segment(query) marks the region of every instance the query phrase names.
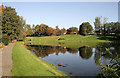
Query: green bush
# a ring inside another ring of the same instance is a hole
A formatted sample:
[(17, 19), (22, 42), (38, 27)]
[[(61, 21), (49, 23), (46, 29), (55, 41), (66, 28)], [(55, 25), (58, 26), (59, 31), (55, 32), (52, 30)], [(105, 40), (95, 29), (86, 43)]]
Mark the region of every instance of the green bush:
[(4, 36), (3, 38), (2, 36), (2, 43), (4, 43), (4, 45), (8, 45), (9, 43), (9, 38)]

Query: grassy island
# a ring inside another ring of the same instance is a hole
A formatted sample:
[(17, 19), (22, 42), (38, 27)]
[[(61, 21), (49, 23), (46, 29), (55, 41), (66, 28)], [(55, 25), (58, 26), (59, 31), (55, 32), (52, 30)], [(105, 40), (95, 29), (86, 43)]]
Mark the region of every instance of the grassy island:
[[(29, 43), (36, 45), (49, 45), (58, 46), (73, 47), (79, 47), (85, 45), (92, 46), (92, 47), (96, 46), (96, 43), (109, 42), (115, 41), (116, 39), (112, 36), (107, 36), (93, 35), (88, 36), (76, 35), (63, 35), (59, 36), (54, 36), (40, 37), (27, 37), (27, 38), (25, 42), (26, 44)], [(60, 39), (62, 40), (57, 40)]]

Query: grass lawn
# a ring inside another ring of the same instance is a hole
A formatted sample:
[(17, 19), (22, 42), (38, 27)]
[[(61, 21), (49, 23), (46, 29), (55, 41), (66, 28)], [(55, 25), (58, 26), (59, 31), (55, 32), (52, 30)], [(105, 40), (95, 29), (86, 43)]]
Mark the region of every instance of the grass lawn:
[[(96, 43), (107, 42), (111, 42), (115, 40), (112, 36), (102, 36), (94, 35), (86, 37), (79, 35), (64, 35), (60, 36), (60, 38), (62, 38), (65, 40), (57, 40), (59, 37), (59, 36), (54, 36), (40, 37), (27, 37), (27, 40), (25, 41), (26, 43), (31, 42), (33, 42), (34, 45), (53, 45), (58, 46), (73, 47), (80, 47), (84, 45), (91, 46), (92, 47), (96, 46)], [(34, 39), (32, 41), (28, 41), (31, 39)]]
[(12, 72), (13, 76), (66, 76), (63, 72), (59, 71), (55, 66), (37, 57), (27, 49), (25, 47), (21, 42), (17, 42), (13, 48), (12, 59), (13, 59), (13, 63)]

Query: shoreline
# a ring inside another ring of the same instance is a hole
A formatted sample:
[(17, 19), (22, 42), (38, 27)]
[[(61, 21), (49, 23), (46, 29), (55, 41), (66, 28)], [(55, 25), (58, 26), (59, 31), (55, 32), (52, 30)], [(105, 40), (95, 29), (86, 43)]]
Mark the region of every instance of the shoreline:
[(45, 61), (44, 60), (37, 57), (31, 52), (28, 50), (27, 49), (21, 42), (17, 42), (13, 48), (13, 52), (12, 56), (13, 60), (13, 65), (12, 70), (13, 76), (67, 76), (64, 72), (60, 71), (57, 67), (52, 64), (49, 63)]

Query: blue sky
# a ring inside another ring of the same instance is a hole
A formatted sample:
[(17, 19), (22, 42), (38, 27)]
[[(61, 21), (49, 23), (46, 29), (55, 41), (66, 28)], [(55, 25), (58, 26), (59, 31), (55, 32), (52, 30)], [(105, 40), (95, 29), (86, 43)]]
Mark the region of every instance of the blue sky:
[(118, 20), (120, 23), (120, 1), (118, 4)]
[(90, 23), (94, 28), (94, 24), (93, 24), (95, 17), (100, 16), (106, 17), (108, 18), (108, 22), (114, 21), (118, 21), (118, 2), (4, 2), (3, 4), (7, 6), (11, 6), (11, 7), (15, 8), (18, 14), (18, 15), (23, 16), (26, 21), (27, 24), (32, 24), (30, 25), (36, 24), (34, 25), (43, 23), (46, 24), (51, 27), (55, 28), (56, 25), (60, 26), (58, 27), (61, 28), (68, 28), (73, 26), (75, 27), (79, 27), (79, 25), (83, 22), (90, 22)]

